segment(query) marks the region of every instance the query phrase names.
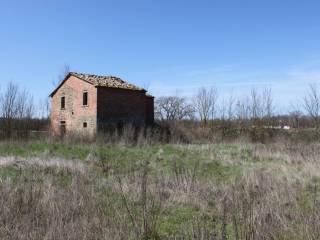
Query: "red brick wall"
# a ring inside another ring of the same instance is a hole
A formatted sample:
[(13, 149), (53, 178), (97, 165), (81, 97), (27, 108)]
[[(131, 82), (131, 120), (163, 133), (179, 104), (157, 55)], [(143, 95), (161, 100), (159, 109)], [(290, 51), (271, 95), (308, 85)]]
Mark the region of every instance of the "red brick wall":
[(135, 91), (122, 89), (110, 88), (105, 88), (99, 87), (97, 93), (98, 91), (98, 105), (97, 112), (98, 122), (103, 124), (114, 123), (118, 123), (120, 122), (125, 123), (129, 123), (142, 124), (146, 123), (147, 116), (146, 97), (145, 92), (139, 91)]
[[(84, 81), (71, 75), (57, 91), (52, 98), (51, 121), (51, 127), (54, 134), (59, 136), (61, 120), (66, 122), (66, 134), (71, 133), (88, 134), (94, 135), (97, 130), (97, 122), (104, 124), (114, 123), (116, 124), (120, 122), (125, 123), (143, 124), (148, 123), (152, 123), (154, 118), (154, 107), (153, 98), (146, 96), (145, 92), (122, 89), (98, 87), (98, 88)], [(88, 106), (83, 106), (83, 92), (88, 91)], [(61, 96), (65, 96), (65, 109), (61, 109)], [(87, 128), (82, 127), (85, 121), (87, 124)]]
[(154, 121), (154, 97), (148, 96), (146, 96), (146, 123), (148, 124), (152, 124)]
[[(73, 76), (70, 76), (65, 82), (57, 91), (52, 98), (51, 119), (51, 126), (52, 130), (55, 135), (60, 135), (60, 122), (65, 120), (66, 124), (66, 132), (68, 133), (72, 132), (77, 133), (86, 133), (93, 134), (96, 132), (97, 100), (97, 89), (92, 85)], [(88, 92), (88, 106), (83, 106), (83, 94), (84, 90)], [(62, 96), (65, 96), (65, 109), (62, 111), (60, 103)], [(87, 128), (83, 128), (83, 123), (87, 121)]]

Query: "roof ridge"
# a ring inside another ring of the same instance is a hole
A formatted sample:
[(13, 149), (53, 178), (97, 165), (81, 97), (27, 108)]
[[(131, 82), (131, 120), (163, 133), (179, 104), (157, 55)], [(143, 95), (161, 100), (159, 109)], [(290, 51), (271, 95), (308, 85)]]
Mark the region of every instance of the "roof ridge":
[(137, 91), (142, 91), (145, 93), (148, 91), (143, 88), (139, 87), (120, 78), (115, 76), (110, 75), (108, 76), (100, 75), (90, 74), (75, 72), (69, 72), (66, 76), (65, 78), (59, 85), (50, 95), (52, 97), (55, 93), (64, 83), (71, 76), (73, 76), (89, 83), (96, 87), (105, 87), (123, 89)]
[(146, 90), (135, 85), (124, 80), (119, 77), (110, 75), (99, 75), (83, 73), (75, 72), (69, 72), (68, 76), (69, 75), (74, 76), (90, 83), (97, 87), (106, 87), (117, 88), (133, 90), (144, 91), (146, 92)]
[(69, 72), (69, 74), (76, 75), (83, 75), (87, 76), (100, 77), (109, 77), (121, 79), (122, 78), (112, 75), (100, 75), (88, 73), (74, 72)]

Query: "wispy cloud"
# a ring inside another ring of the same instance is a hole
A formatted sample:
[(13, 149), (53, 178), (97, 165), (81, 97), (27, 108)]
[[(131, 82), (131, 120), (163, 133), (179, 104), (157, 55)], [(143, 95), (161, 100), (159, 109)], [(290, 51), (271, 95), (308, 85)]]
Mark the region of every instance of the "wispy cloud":
[(302, 81), (302, 83), (309, 82), (315, 82), (320, 81), (320, 63), (318, 64), (309, 64), (297, 66), (295, 66), (291, 69), (289, 70), (288, 75), (294, 80)]
[(186, 95), (192, 95), (201, 87), (209, 87), (214, 86), (218, 88), (222, 91), (230, 90), (236, 88), (240, 91), (250, 88), (253, 86), (269, 86), (273, 84), (272, 78), (268, 78), (266, 72), (254, 70), (247, 71), (236, 66), (218, 66), (220, 67), (190, 68), (180, 69), (177, 71), (163, 73), (155, 77), (151, 81), (150, 90), (156, 95), (170, 95), (176, 92), (177, 89)]
[(301, 100), (309, 83), (320, 82), (320, 61), (313, 61), (291, 66), (285, 66), (274, 69), (265, 67), (263, 68), (254, 68), (250, 69), (250, 67), (237, 65), (200, 67), (198, 68), (186, 68), (172, 69), (169, 71), (158, 73), (150, 81), (150, 90), (155, 96), (170, 95), (177, 94), (187, 96), (193, 96), (199, 87), (209, 87), (214, 86), (218, 88), (220, 98), (228, 97), (231, 92), (236, 96), (242, 96), (248, 94), (252, 87), (260, 88), (271, 87), (275, 98), (275, 103), (279, 109), (286, 109), (293, 103)]

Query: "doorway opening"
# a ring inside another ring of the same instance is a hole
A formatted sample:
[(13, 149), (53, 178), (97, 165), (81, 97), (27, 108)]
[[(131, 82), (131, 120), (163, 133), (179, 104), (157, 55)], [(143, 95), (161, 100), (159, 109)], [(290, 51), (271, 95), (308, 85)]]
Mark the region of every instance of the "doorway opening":
[(63, 137), (65, 136), (66, 132), (66, 122), (64, 121), (60, 121), (60, 136)]

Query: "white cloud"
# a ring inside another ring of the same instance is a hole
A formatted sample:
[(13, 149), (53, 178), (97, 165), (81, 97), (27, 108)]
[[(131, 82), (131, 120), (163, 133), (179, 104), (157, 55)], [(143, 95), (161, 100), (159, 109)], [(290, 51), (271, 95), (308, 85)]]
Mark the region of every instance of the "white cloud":
[(314, 62), (291, 66), (284, 66), (282, 69), (278, 67), (276, 69), (268, 68), (256, 68), (250, 69), (250, 66), (230, 66), (216, 66), (200, 68), (184, 68), (172, 69), (169, 71), (158, 73), (154, 76), (151, 82), (150, 87), (151, 92), (156, 96), (165, 96), (177, 94), (189, 97), (194, 95), (199, 87), (209, 87), (214, 86), (218, 88), (220, 98), (228, 98), (231, 92), (236, 96), (240, 97), (249, 94), (251, 88), (254, 87), (260, 89), (267, 87), (272, 88), (274, 99), (277, 109), (290, 109), (291, 104), (300, 102), (304, 94), (309, 83), (320, 82), (320, 61)]

